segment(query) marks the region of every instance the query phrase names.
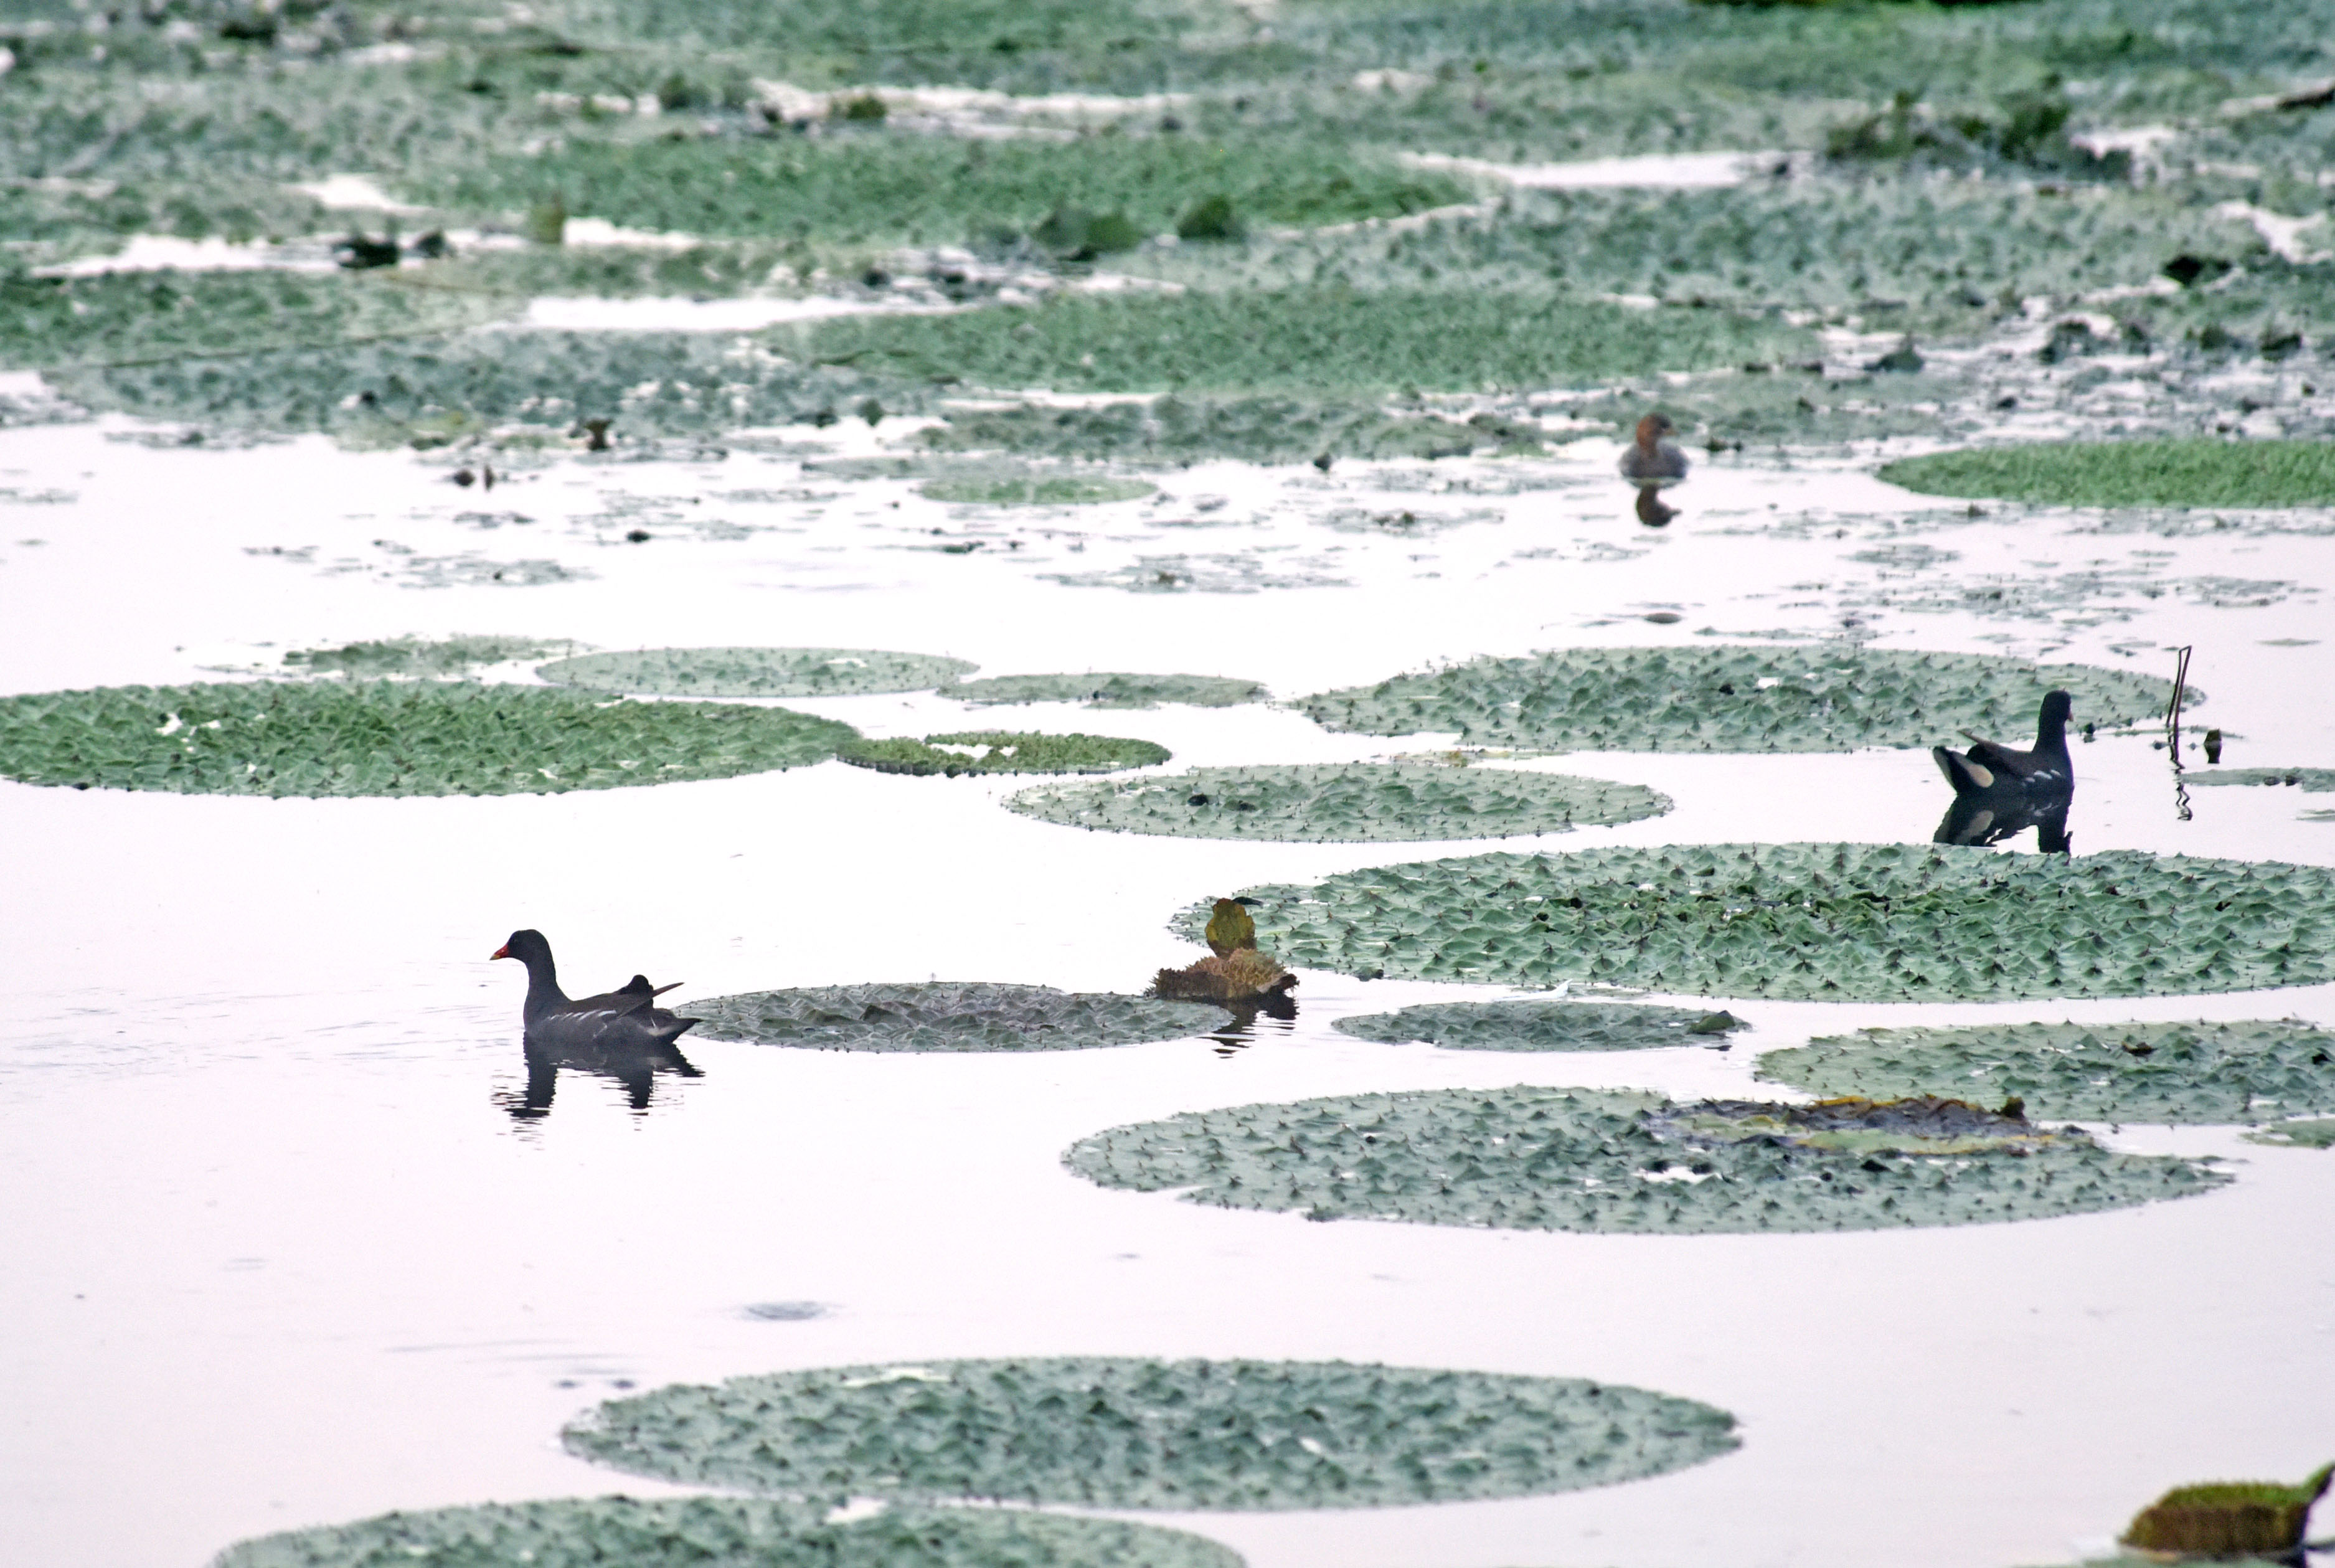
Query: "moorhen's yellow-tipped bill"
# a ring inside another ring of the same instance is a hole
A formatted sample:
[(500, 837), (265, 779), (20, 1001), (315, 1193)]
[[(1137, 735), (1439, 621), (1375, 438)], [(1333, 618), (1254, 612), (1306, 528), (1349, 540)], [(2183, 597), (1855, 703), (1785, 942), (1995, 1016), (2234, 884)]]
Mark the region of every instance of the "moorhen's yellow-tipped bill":
[(509, 944), (507, 943), (502, 946), (498, 948), (489, 957), (490, 961), (506, 959), (511, 957)]

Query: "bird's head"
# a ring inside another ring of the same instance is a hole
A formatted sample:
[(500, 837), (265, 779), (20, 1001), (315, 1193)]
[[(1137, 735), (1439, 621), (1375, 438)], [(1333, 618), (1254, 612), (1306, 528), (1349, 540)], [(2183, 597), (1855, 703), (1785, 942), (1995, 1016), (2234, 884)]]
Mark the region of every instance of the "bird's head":
[(1643, 416), (1636, 426), (1635, 438), (1638, 445), (1650, 450), (1656, 447), (1661, 439), (1675, 431), (1676, 426), (1667, 414), (1657, 411)]
[(505, 944), (490, 955), (490, 960), (513, 959), (528, 963), (538, 957), (549, 958), (550, 951), (547, 942), (539, 932), (530, 929), (513, 932)]
[(2072, 716), (2072, 697), (2067, 691), (2052, 691), (2046, 695), (2042, 702), (2039, 715), (2041, 721), (2048, 723), (2066, 723)]

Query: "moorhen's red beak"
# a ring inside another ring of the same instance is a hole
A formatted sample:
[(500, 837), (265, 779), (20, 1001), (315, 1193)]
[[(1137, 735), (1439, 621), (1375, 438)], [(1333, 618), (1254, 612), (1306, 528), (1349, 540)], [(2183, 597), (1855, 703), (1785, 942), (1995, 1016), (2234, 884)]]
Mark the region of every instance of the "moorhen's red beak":
[(510, 957), (508, 943), (489, 955), (490, 960), (499, 960)]

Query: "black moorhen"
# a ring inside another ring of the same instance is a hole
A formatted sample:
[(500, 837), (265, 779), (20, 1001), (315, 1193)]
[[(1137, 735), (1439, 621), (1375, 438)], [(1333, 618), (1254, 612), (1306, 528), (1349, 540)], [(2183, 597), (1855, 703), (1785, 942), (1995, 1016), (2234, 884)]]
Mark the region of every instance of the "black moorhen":
[(553, 956), (547, 939), (536, 930), (516, 931), (491, 959), (513, 958), (524, 963), (530, 980), (522, 1012), (527, 1040), (555, 1050), (650, 1051), (671, 1048), (674, 1040), (700, 1021), (653, 1006), (654, 997), (673, 987), (652, 988), (645, 976), (636, 975), (622, 990), (582, 999), (567, 999), (557, 983)]
[(1932, 756), (1955, 791), (1955, 799), (1933, 837), (1934, 842), (1991, 846), (2033, 825), (2039, 828), (2039, 847), (2048, 853), (2068, 853), (2072, 844), (2064, 828), (2072, 796), (2072, 764), (2064, 733), (2072, 711), (2071, 697), (2064, 690), (2048, 692), (2039, 709), (2036, 745), (2023, 752), (1977, 739), (1964, 754), (1936, 746)]

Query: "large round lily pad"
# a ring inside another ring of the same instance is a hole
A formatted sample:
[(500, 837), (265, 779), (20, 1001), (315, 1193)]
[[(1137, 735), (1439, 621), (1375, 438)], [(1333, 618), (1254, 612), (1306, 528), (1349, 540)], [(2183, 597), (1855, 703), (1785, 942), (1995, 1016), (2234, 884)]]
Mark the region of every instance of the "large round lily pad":
[(690, 1002), (683, 1011), (702, 1021), (700, 1036), (765, 1044), (874, 1051), (978, 1051), (1071, 1050), (1182, 1039), (1201, 1034), (1223, 1022), (1223, 1011), (1209, 1004), (1110, 993), (1073, 993), (1035, 985), (935, 982), (864, 984), (749, 992)]
[(1576, 824), (1613, 824), (1659, 815), (1671, 806), (1667, 798), (1646, 787), (1547, 773), (1482, 767), (1359, 763), (1204, 768), (1176, 776), (1034, 787), (1007, 800), (1009, 808), (1042, 820), (1094, 829), (1204, 837), (1344, 842), (1480, 838), (1569, 831)]
[(443, 682), (339, 681), (108, 688), (0, 698), (0, 774), (34, 784), (293, 797), (544, 793), (722, 778), (820, 761), (857, 733), (848, 725), (785, 710), (707, 703), (602, 702), (581, 693), (520, 686)]
[(1169, 760), (1171, 752), (1152, 741), (1120, 737), (983, 731), (942, 734), (924, 738), (861, 739), (846, 745), (838, 754), (845, 762), (882, 771), (925, 775), (1019, 773), (1100, 773), (1152, 766)]
[(1652, 1095), (1522, 1087), (1337, 1097), (1218, 1109), (1111, 1129), (1072, 1146), (1065, 1163), (1100, 1185), (1142, 1191), (1181, 1190), (1188, 1201), (1231, 1208), (1303, 1212), (1313, 1219), (1368, 1218), (1510, 1229), (1676, 1234), (1838, 1231), (1986, 1223), (2079, 1214), (2199, 1193), (2229, 1179), (2199, 1161), (2109, 1153), (2078, 1132), (2051, 1133), (1954, 1101), (1849, 1102), (1807, 1108), (1732, 1101), (1676, 1106)]
[(2098, 1121), (2156, 1123), (2239, 1123), (2335, 1110), (2335, 1031), (2291, 1019), (2278, 1021), (2128, 1023), (2101, 1025), (2032, 1023), (1965, 1028), (1875, 1029), (1762, 1055), (1758, 1075), (1825, 1095), (1955, 1094), (1991, 1100), (2018, 1097), (2030, 1116)]
[(1893, 461), (1878, 471), (1884, 480), (1927, 494), (2010, 499), (2069, 506), (2276, 508), (2335, 505), (2335, 443), (2320, 440), (2224, 440), (2203, 437), (2102, 441), (2053, 441), (1942, 452)]
[(239, 1543), (221, 1555), (213, 1568), (1240, 1568), (1242, 1558), (1226, 1547), (1187, 1534), (1139, 1524), (1006, 1509), (894, 1507), (868, 1516), (829, 1522), (828, 1508), (751, 1498), (696, 1497), (646, 1499), (611, 1496), (395, 1513), (346, 1525), (298, 1530)]
[[(1259, 944), (1293, 967), (1414, 979), (1544, 987), (1565, 982), (1613, 983), (1686, 994), (1847, 1001), (2001, 1000), (2221, 992), (2335, 981), (2335, 869), (2117, 851), (2086, 857), (2015, 856), (1951, 845), (1723, 845), (1603, 848), (1565, 855), (1501, 853), (1342, 872), (1316, 886), (1249, 888)], [(1204, 904), (1182, 912), (1175, 928), (1197, 942), (1209, 910)]]
[(735, 1379), (718, 1387), (677, 1386), (608, 1403), (565, 1434), (569, 1447), (587, 1458), (673, 1480), (804, 1497), (996, 1498), (1119, 1508), (1238, 1510), (1390, 1505), (1555, 1493), (1669, 1473), (1735, 1448), (1732, 1417), (1702, 1404), (1636, 1389), (1572, 1379), (1324, 1362), (1219, 1361), (1063, 1357), (825, 1369)]
[[(1301, 699), (1296, 705), (1327, 729), (1372, 734), (1455, 733), (1469, 742), (1552, 750), (1812, 751), (1957, 743), (1964, 729), (2023, 746), (2033, 731), (2042, 696), (2055, 688), (2072, 693), (2077, 722), (2115, 726), (2161, 716), (2169, 702), (2171, 682), (2135, 673), (2075, 665), (2039, 665), (2007, 657), (1846, 648), (1709, 645), (1681, 648), (1587, 648), (1478, 661)], [(2194, 707), (2203, 698), (2193, 687), (2185, 702)]]
[(601, 653), (557, 661), (540, 667), (537, 673), (552, 682), (598, 691), (684, 696), (752, 698), (853, 695), (920, 691), (948, 684), (978, 666), (966, 661), (934, 655), (873, 650), (812, 648), (713, 647)]
[(1504, 1002), (1428, 1003), (1383, 1013), (1339, 1018), (1334, 1029), (1361, 1039), (1387, 1043), (1427, 1042), (1447, 1049), (1521, 1051), (1601, 1051), (1721, 1044), (1743, 1021), (1728, 1013), (1642, 1004), (1526, 998)]
[(1214, 676), (1115, 673), (1004, 675), (965, 682), (945, 690), (942, 694), (978, 704), (1015, 704), (1052, 702), (1078, 702), (1092, 708), (1149, 708), (1167, 703), (1209, 707), (1229, 706), (1261, 700), (1267, 694), (1264, 685), (1252, 681)]

